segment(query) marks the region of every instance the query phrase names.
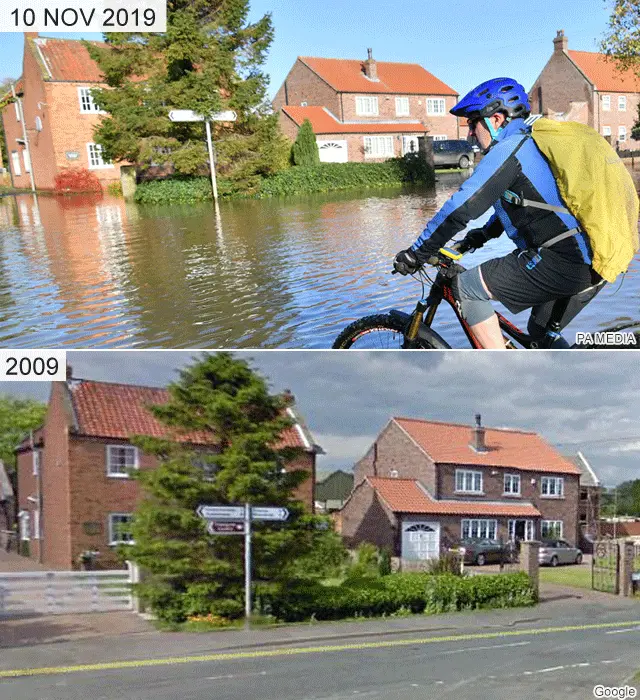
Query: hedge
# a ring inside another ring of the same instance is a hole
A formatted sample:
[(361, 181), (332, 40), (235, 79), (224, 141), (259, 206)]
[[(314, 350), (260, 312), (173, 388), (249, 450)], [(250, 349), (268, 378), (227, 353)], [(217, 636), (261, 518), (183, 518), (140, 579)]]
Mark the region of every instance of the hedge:
[[(421, 182), (429, 184), (435, 181), (433, 172), (426, 163), (412, 155), (380, 163), (328, 163), (310, 167), (295, 166), (262, 180), (256, 193), (251, 197), (262, 198), (299, 194), (308, 194), (352, 189), (399, 185), (408, 182)], [(136, 190), (135, 198), (139, 203), (153, 204), (176, 203), (192, 203), (212, 200), (211, 180), (207, 177), (192, 178), (175, 177), (141, 183)], [(221, 198), (240, 198), (247, 195), (239, 195), (228, 180), (218, 178), (218, 190)]]
[(530, 579), (524, 572), (519, 573), (460, 577), (451, 574), (435, 575), (420, 573), (397, 574), (375, 579), (365, 578), (333, 587), (327, 587), (303, 581), (287, 586), (286, 590), (268, 593), (260, 597), (263, 611), (283, 621), (290, 622), (312, 619), (326, 620), (399, 614), (408, 612), (432, 614), (465, 610), (530, 606), (538, 601)]

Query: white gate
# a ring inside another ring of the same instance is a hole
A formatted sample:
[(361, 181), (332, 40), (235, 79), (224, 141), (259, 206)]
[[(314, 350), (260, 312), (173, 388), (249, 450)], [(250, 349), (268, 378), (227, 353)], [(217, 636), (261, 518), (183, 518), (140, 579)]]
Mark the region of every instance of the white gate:
[(112, 571), (84, 571), (78, 572), (68, 571), (0, 573), (0, 617), (20, 616), (32, 614), (65, 614), (133, 610), (133, 601), (131, 589), (132, 577), (129, 570), (114, 570)]
[(328, 163), (333, 162), (348, 162), (348, 146), (346, 140), (340, 140), (322, 141), (318, 140), (317, 143), (319, 151), (319, 155), (320, 161)]
[(405, 522), (403, 527), (402, 558), (410, 560), (425, 560), (439, 557), (440, 541), (440, 525), (436, 522)]

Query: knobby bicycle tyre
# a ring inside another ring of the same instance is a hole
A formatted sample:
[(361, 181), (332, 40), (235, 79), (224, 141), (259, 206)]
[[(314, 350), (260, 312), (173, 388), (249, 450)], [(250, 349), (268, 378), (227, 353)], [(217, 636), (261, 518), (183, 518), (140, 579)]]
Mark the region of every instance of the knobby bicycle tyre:
[[(358, 340), (365, 339), (372, 340), (372, 334), (379, 332), (382, 336), (385, 332), (392, 334), (392, 344), (383, 345), (381, 337), (379, 346), (373, 340), (373, 346), (365, 349), (402, 349), (406, 324), (401, 318), (387, 314), (378, 314), (362, 318), (350, 324), (342, 331), (333, 344), (332, 349), (351, 349), (358, 346)], [(443, 343), (442, 339), (429, 329), (424, 327), (421, 330), (421, 336), (416, 341), (416, 347), (420, 349), (440, 349)], [(366, 348), (363, 343), (362, 349)]]

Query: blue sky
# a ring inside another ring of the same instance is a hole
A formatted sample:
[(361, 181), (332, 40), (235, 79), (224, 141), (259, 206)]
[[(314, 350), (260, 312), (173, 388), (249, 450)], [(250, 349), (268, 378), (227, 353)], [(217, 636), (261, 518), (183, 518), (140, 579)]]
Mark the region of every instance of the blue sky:
[[(270, 95), (275, 93), (298, 55), (307, 55), (342, 58), (366, 58), (366, 49), (371, 47), (378, 61), (417, 62), (462, 94), (489, 77), (509, 75), (530, 88), (552, 52), (552, 41), (557, 29), (564, 29), (569, 39), (569, 49), (596, 51), (607, 26), (612, 0), (564, 0), (555, 3), (548, 0), (527, 0), (523, 2), (498, 2), (490, 0), (403, 0), (399, 3), (386, 0), (292, 0), (253, 0), (251, 4), (252, 20), (270, 11), (275, 27), (275, 39), (265, 68), (271, 79)], [(22, 34), (0, 33), (0, 77), (18, 77), (21, 70)], [(49, 34), (49, 36), (95, 39), (100, 37), (94, 34)]]

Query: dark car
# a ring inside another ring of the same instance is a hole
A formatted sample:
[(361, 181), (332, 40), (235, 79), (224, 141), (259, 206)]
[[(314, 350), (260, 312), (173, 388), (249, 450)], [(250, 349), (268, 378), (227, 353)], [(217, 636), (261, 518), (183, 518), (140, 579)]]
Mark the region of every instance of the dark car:
[(474, 152), (470, 143), (465, 140), (439, 140), (433, 142), (433, 149), (434, 165), (438, 166), (459, 167), (465, 169), (471, 166), (474, 160)]
[(464, 550), (464, 563), (481, 566), (487, 563), (506, 563), (512, 561), (515, 556), (515, 549), (513, 543), (487, 539), (466, 539), (460, 541), (459, 548)]

